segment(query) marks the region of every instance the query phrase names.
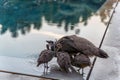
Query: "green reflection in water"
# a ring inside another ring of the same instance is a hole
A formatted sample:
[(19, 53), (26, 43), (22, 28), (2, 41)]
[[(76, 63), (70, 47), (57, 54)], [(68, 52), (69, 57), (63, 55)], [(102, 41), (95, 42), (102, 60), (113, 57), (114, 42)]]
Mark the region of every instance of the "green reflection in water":
[[(96, 13), (96, 12), (106, 0), (0, 0), (0, 23), (2, 26), (0, 33), (3, 34), (8, 30), (12, 33), (12, 37), (16, 37), (18, 36), (18, 32), (19, 30), (22, 34), (26, 34), (26, 32), (30, 32), (31, 28), (31, 24), (34, 24), (34, 29), (35, 29), (39, 30), (42, 26), (42, 18), (44, 17), (47, 23), (50, 23), (55, 24), (59, 27), (64, 27), (65, 31), (67, 32), (69, 27), (72, 31), (74, 29), (75, 25), (79, 23), (84, 23), (82, 24), (87, 25), (88, 22), (87, 22), (90, 17)], [(61, 25), (64, 23), (64, 26)]]

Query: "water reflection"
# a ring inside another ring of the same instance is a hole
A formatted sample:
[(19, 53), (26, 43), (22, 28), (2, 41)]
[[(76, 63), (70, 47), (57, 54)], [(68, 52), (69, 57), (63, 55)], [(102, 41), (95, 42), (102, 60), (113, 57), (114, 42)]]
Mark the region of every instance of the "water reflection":
[[(18, 32), (19, 30), (21, 34), (25, 34), (31, 31), (31, 24), (33, 24), (35, 29), (39, 30), (42, 26), (43, 18), (43, 16), (45, 20), (49, 25), (54, 24), (58, 26), (56, 27), (64, 27), (64, 30), (67, 32), (69, 29), (74, 30), (75, 25), (76, 25), (79, 23), (83, 23), (84, 25), (84, 26), (88, 24), (88, 20), (91, 16), (95, 14), (96, 12), (106, 0), (30, 0), (32, 1), (26, 0), (0, 0), (0, 23), (2, 26), (0, 32), (2, 34), (7, 33), (5, 32), (9, 30), (12, 34), (12, 37), (17, 37), (19, 32)], [(78, 28), (76, 31), (76, 33), (77, 35), (80, 31)]]
[[(105, 6), (101, 6), (103, 7), (99, 10), (99, 14), (101, 18), (101, 20), (104, 24), (108, 24), (108, 20), (111, 15), (111, 12), (114, 6), (114, 4), (118, 1), (116, 0), (110, 0), (106, 1), (107, 2), (103, 5)], [(107, 21), (106, 22), (106, 20), (107, 20)]]

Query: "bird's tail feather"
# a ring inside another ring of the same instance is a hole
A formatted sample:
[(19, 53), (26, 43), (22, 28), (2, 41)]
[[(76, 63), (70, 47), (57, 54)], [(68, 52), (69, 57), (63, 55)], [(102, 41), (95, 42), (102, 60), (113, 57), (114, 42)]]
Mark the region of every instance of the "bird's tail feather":
[(41, 63), (42, 62), (38, 62), (36, 66), (39, 67), (39, 66)]
[(97, 56), (101, 58), (108, 58), (109, 57), (108, 54), (104, 51), (105, 50), (99, 49), (99, 54)]

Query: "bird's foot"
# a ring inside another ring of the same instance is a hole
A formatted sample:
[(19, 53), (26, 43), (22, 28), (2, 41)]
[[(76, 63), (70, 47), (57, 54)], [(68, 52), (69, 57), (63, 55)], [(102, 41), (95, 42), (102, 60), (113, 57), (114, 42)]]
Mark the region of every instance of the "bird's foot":
[(48, 74), (46, 70), (44, 73), (43, 71), (43, 74), (44, 76)]
[(80, 74), (84, 77), (84, 75), (85, 73)]

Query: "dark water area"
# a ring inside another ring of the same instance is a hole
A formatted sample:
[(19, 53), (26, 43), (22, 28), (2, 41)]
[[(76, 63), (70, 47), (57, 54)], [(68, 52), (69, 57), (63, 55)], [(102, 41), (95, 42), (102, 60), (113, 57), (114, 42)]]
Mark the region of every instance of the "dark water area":
[[(26, 34), (26, 33), (31, 31), (31, 24), (35, 25), (34, 26), (33, 29), (39, 30), (43, 27), (45, 27), (42, 25), (43, 21), (42, 18), (44, 17), (46, 23), (49, 23), (50, 26), (54, 25), (55, 24), (58, 28), (60, 27), (64, 27), (64, 30), (67, 32), (69, 29), (70, 27), (70, 30), (74, 30), (76, 24), (77, 25), (79, 23), (83, 23), (85, 27), (88, 23), (88, 19), (94, 15), (95, 15), (96, 11), (101, 7), (106, 0), (84, 0), (56, 0), (58, 1), (52, 0), (1, 0), (0, 3), (0, 23), (2, 26), (0, 33), (3, 34), (5, 34), (9, 30), (12, 35), (12, 37), (16, 37), (19, 35), (18, 31), (22, 32), (20, 33), (22, 34)], [(76, 34), (79, 33), (79, 30), (76, 30)], [(50, 25), (51, 23), (52, 25)], [(65, 25), (62, 25), (63, 24)]]

